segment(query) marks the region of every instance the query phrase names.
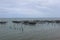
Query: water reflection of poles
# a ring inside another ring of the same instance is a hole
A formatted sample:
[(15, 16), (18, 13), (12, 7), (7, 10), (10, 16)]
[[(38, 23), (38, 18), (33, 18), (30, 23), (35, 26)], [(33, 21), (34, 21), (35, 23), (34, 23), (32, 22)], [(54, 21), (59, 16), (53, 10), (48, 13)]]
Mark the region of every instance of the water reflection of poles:
[[(32, 26), (36, 26), (36, 22), (34, 21), (30, 21), (26, 20), (28, 21), (23, 21), (23, 24), (26, 25)], [(22, 30), (23, 32), (23, 29)]]
[(23, 26), (21, 24), (22, 31), (23, 33)]
[(15, 26), (17, 23), (17, 25), (21, 22), (19, 21), (12, 21), (15, 25), (14, 26), (15, 31), (16, 30)]
[(27, 25), (28, 24), (28, 20), (24, 21), (22, 21), (21, 27), (22, 29), (22, 33), (24, 31), (24, 27), (22, 25)]
[(9, 28), (12, 29), (11, 25)]
[[(19, 26), (21, 22), (22, 24), (22, 21), (11, 21), (14, 23), (18, 25), (19, 23)], [(23, 27), (21, 25), (22, 31), (23, 33)], [(15, 29), (16, 29), (16, 28), (15, 27)]]
[(0, 23), (3, 27), (4, 24), (5, 26), (7, 22), (3, 21), (0, 21)]

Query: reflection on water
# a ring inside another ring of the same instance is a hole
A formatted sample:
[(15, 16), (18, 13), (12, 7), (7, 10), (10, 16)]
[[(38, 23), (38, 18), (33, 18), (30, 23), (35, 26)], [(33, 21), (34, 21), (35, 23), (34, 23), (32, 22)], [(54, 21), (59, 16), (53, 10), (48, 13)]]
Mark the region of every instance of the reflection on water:
[(31, 26), (33, 25), (26, 25), (19, 23), (21, 24), (15, 24), (11, 22), (9, 22), (5, 24), (0, 24), (0, 40), (41, 40), (39, 39), (44, 40), (56, 40), (56, 37), (58, 37), (59, 39), (60, 35), (60, 24), (54, 23), (46, 23), (42, 24), (36, 23), (38, 24)]

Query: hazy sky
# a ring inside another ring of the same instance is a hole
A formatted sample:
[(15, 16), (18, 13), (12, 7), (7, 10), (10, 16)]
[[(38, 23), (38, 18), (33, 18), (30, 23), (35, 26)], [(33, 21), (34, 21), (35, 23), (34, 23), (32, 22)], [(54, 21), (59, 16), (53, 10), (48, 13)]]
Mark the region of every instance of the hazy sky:
[(34, 17), (32, 18), (41, 17), (60, 17), (60, 0), (0, 0), (0, 18), (3, 18), (1, 17), (6, 18), (4, 17), (9, 18), (14, 18), (15, 17), (24, 18), (28, 17), (26, 18), (32, 17), (30, 18)]

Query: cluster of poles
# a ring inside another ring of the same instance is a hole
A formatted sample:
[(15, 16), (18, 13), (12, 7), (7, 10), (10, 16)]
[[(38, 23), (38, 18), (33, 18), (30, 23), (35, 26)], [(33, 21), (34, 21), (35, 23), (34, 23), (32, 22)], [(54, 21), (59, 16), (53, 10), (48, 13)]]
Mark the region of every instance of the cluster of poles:
[[(60, 20), (35, 20), (31, 21), (29, 20), (26, 20), (22, 21), (12, 21), (12, 23), (16, 23), (17, 24), (21, 23), (27, 25), (34, 25), (38, 23), (60, 23)], [(4, 21), (0, 21), (0, 24), (6, 24), (8, 22)]]
[[(60, 23), (60, 20), (25, 20), (21, 21), (12, 21), (12, 23), (19, 24), (21, 23), (25, 25), (36, 25), (38, 23)], [(6, 21), (0, 21), (0, 24), (5, 24), (9, 22)], [(23, 26), (22, 28), (22, 33), (23, 31)]]

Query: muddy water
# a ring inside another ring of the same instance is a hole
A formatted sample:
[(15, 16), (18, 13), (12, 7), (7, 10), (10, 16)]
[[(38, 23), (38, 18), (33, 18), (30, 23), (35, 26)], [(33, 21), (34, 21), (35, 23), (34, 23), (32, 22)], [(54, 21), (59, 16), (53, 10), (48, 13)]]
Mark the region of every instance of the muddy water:
[(49, 23), (38, 24), (38, 23), (35, 25), (26, 25), (19, 23), (21, 24), (16, 24), (11, 22), (10, 20), (8, 23), (4, 24), (0, 24), (0, 40), (60, 40), (60, 24), (54, 23), (50, 23), (48, 24)]

